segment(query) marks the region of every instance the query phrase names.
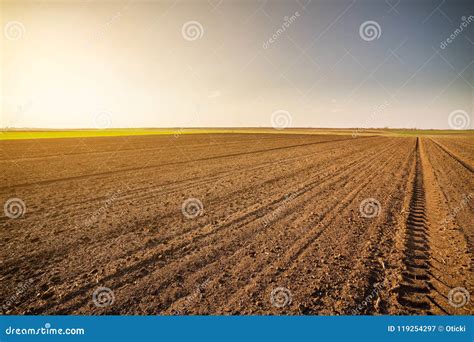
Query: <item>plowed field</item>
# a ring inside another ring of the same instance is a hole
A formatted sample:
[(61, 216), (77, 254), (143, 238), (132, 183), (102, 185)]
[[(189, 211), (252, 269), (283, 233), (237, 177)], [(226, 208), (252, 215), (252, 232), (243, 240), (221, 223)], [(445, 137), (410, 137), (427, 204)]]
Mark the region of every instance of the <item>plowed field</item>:
[(474, 291), (473, 264), (474, 138), (468, 135), (411, 137), (275, 134), (194, 134), (190, 135), (112, 137), (0, 141), (0, 198), (5, 207), (0, 220), (0, 302), (3, 314), (299, 314), (473, 314), (474, 306), (468, 295)]

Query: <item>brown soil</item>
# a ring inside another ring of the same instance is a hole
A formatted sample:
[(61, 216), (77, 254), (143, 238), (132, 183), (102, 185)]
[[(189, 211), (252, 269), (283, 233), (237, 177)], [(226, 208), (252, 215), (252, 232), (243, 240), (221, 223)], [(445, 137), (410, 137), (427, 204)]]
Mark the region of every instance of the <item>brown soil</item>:
[[(471, 137), (408, 138), (372, 136), (354, 138), (340, 135), (206, 134), (196, 135), (0, 141), (0, 197), (2, 205), (10, 198), (21, 198), (27, 209), (20, 218), (0, 217), (0, 295), (2, 312), (8, 314), (443, 314), (474, 314), (472, 300), (459, 307), (450, 304), (449, 293), (454, 288), (463, 288), (473, 295), (474, 285), (473, 271), (474, 141)], [(100, 308), (93, 303), (93, 294), (100, 286), (113, 290), (114, 303)], [(183, 216), (182, 205), (189, 198), (200, 199), (204, 208), (195, 218)], [(380, 202), (374, 215), (359, 209), (367, 198)]]

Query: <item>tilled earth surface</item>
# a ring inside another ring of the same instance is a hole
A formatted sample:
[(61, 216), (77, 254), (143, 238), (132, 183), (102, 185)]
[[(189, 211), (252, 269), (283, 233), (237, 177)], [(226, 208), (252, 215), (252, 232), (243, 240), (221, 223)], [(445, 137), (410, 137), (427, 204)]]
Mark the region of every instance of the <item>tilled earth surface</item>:
[(469, 296), (474, 290), (473, 266), (474, 142), (473, 136), (408, 138), (373, 136), (262, 134), (205, 134), (193, 135), (0, 141), (0, 198), (5, 207), (0, 220), (0, 303), (3, 314), (325, 314), (473, 314), (474, 308)]

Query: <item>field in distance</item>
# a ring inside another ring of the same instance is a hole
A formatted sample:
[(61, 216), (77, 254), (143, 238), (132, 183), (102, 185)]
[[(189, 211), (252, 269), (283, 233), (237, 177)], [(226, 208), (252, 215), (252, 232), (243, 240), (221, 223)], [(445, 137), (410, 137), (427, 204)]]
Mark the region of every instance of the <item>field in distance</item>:
[(427, 130), (405, 129), (362, 129), (358, 128), (350, 129), (339, 129), (295, 128), (278, 129), (270, 128), (162, 128), (116, 129), (78, 129), (62, 130), (6, 129), (0, 132), (0, 140), (44, 139), (47, 138), (71, 138), (127, 136), (144, 135), (172, 135), (197, 134), (257, 134), (263, 133), (282, 134), (326, 134), (359, 136), (370, 135), (387, 135), (392, 136), (403, 135), (468, 135), (473, 133), (469, 130)]
[[(149, 132), (141, 129), (131, 134), (129, 130), (29, 132), (3, 132), (0, 144), (0, 202), (4, 210), (0, 220), (0, 295), (3, 314), (310, 314), (444, 314), (465, 315), (474, 313), (471, 297), (474, 287), (473, 262), (474, 136), (473, 132), (392, 130), (234, 129), (230, 131), (177, 130)], [(70, 139), (30, 139), (53, 137), (66, 133)], [(106, 132), (116, 136), (88, 136)]]

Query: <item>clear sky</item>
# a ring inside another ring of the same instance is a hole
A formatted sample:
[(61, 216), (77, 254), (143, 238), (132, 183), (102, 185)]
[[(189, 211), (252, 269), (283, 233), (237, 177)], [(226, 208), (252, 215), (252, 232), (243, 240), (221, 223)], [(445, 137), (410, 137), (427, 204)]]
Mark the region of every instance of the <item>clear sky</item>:
[(287, 127), (385, 127), (450, 128), (450, 113), (461, 113), (462, 128), (473, 128), (474, 67), (474, 1), (376, 0), (275, 0), (269, 1), (223, 0), (153, 1), (5, 1), (1, 0), (1, 112), (1, 127), (67, 128), (138, 127), (272, 127), (272, 113), (284, 113)]

